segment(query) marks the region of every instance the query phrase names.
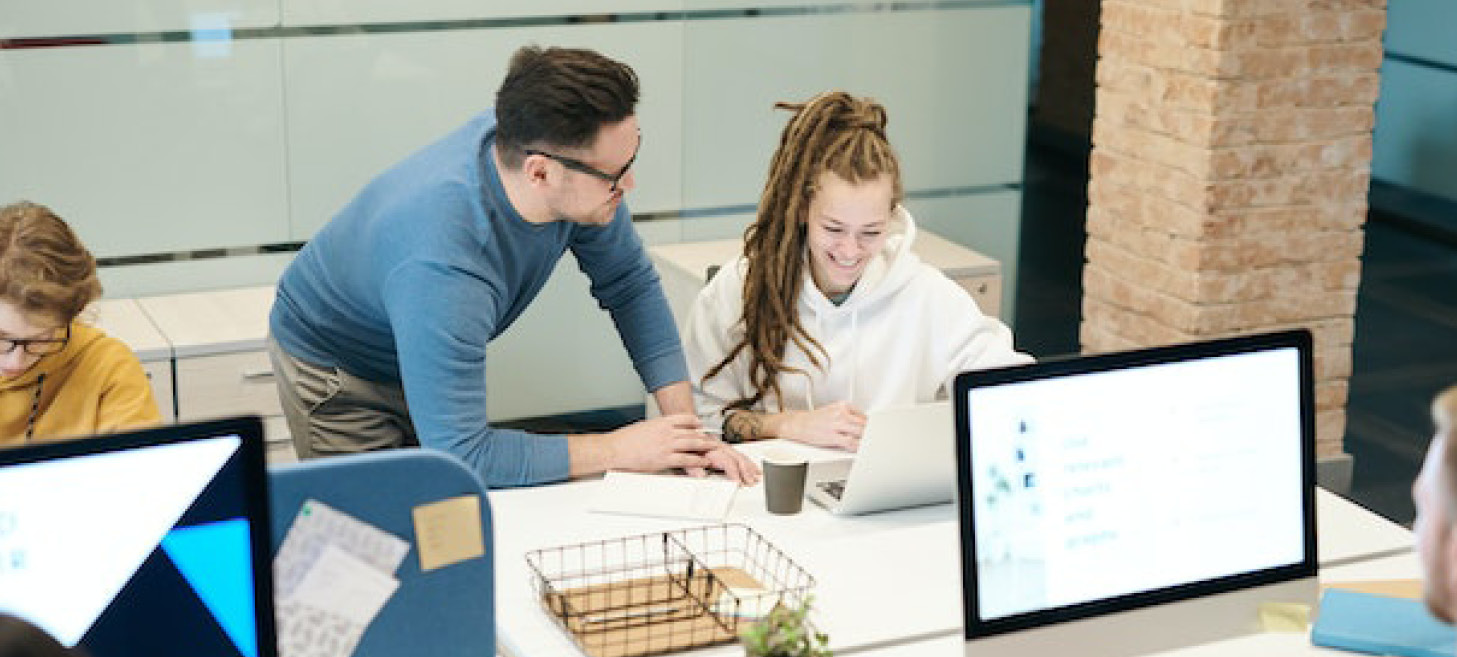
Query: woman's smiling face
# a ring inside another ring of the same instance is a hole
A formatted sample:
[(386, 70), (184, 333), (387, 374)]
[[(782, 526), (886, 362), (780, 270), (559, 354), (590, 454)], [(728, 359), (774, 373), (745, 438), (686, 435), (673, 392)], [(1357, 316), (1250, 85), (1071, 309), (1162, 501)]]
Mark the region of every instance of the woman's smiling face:
[(812, 278), (816, 286), (827, 296), (845, 295), (858, 282), (872, 256), (880, 251), (884, 245), (892, 212), (893, 185), (888, 175), (853, 185), (829, 171), (820, 174), (807, 216), (806, 239)]

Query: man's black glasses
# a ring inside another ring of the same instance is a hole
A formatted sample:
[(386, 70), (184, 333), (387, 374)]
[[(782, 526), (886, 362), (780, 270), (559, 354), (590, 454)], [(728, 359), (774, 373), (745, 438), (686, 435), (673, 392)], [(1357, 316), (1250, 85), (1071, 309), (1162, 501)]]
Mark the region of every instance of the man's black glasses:
[(0, 338), (0, 355), (10, 354), (18, 347), (28, 354), (36, 356), (43, 356), (53, 354), (62, 350), (68, 342), (71, 335), (71, 328), (68, 323), (65, 330), (65, 337), (56, 339), (22, 339)]
[(615, 175), (604, 172), (581, 161), (573, 158), (533, 149), (525, 149), (526, 155), (538, 155), (552, 159), (560, 163), (566, 168), (593, 176), (610, 184), (609, 191), (613, 193), (618, 191), (620, 181), (631, 170), (641, 146), (641, 137), (639, 143), (632, 156), (623, 168)]

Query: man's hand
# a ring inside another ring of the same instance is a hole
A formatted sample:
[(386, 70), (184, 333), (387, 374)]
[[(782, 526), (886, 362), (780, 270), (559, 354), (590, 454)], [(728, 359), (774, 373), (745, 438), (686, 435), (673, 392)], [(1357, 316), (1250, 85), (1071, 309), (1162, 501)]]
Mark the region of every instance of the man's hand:
[[(755, 463), (728, 444), (715, 441), (719, 445), (714, 449), (704, 454), (709, 461), (711, 468), (721, 471), (729, 478), (744, 486), (751, 486), (757, 484), (761, 477), (761, 470)], [(692, 476), (705, 476), (707, 472), (703, 469), (688, 469), (687, 473)]]
[(699, 432), (700, 422), (694, 415), (679, 414), (659, 417), (634, 423), (607, 434), (605, 438), (610, 451), (605, 468), (643, 472), (654, 472), (672, 468), (701, 469), (716, 465), (706, 455), (724, 444)]
[(811, 445), (857, 451), (866, 422), (865, 414), (842, 400), (811, 411), (787, 411), (781, 423), (780, 437), (786, 438)]

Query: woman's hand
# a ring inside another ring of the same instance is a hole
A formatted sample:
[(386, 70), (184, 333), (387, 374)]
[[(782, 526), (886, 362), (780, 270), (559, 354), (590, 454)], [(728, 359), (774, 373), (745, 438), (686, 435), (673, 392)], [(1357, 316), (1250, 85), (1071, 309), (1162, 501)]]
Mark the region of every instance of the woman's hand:
[(779, 436), (814, 446), (836, 448), (851, 451), (857, 451), (866, 422), (865, 414), (848, 403), (842, 401), (826, 405), (811, 411), (788, 411), (784, 413)]

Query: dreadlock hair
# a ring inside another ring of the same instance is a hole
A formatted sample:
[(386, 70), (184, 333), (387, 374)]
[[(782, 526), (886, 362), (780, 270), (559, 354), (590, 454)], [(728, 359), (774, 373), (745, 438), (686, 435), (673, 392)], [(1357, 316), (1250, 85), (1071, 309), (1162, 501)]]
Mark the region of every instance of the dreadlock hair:
[(888, 175), (893, 185), (892, 205), (900, 204), (903, 194), (899, 162), (886, 137), (887, 114), (883, 106), (871, 99), (855, 97), (840, 91), (821, 93), (803, 104), (776, 103), (774, 108), (794, 111), (773, 157), (755, 221), (744, 232), (744, 253), (748, 267), (744, 283), (741, 321), (745, 329), (743, 338), (702, 379), (713, 378), (747, 349), (750, 356), (749, 374), (754, 394), (731, 403), (726, 410), (749, 409), (770, 395), (782, 400), (778, 377), (784, 372), (806, 374), (802, 369), (788, 366), (783, 359), (789, 341), (806, 353), (814, 366), (823, 370), (828, 359), (823, 347), (802, 327), (795, 309), (803, 285), (808, 213), (820, 176), (827, 171), (851, 184), (867, 183)]

